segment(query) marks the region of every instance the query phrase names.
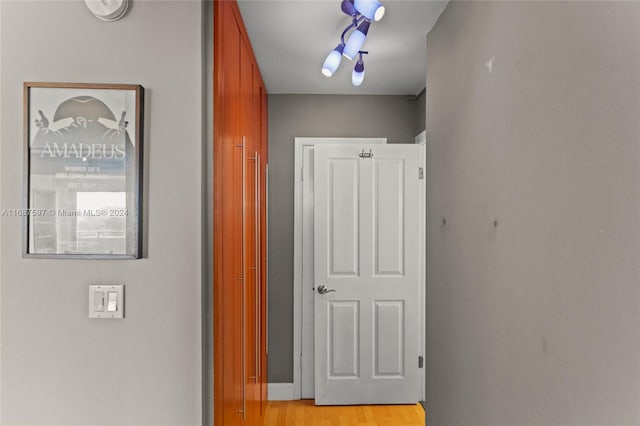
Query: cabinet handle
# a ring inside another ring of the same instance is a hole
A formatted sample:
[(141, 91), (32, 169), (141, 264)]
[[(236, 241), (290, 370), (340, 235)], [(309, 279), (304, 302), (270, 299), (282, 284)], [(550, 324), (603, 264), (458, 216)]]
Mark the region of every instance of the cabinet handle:
[[(240, 411), (243, 421), (246, 421), (246, 346), (245, 313), (246, 298), (245, 289), (246, 279), (244, 278), (240, 281), (242, 285), (241, 298), (241, 348), (242, 354), (241, 358), (242, 368), (242, 408)], [(242, 220), (242, 241), (241, 245), (242, 255), (242, 275), (246, 278), (246, 255), (244, 247), (245, 247), (245, 201), (246, 191), (245, 187), (246, 179), (245, 151), (246, 152), (245, 136), (242, 136), (242, 153), (241, 157), (242, 169), (242, 204), (241, 202), (242, 212), (241, 216)]]
[(264, 286), (265, 292), (265, 351), (268, 357), (269, 347), (269, 274), (269, 249), (268, 251), (269, 238), (269, 167), (268, 162), (265, 166), (265, 222), (266, 226), (265, 231), (265, 287)]
[(255, 247), (256, 251), (255, 256), (256, 265), (255, 284), (255, 324), (256, 328), (255, 333), (255, 383), (258, 383), (260, 375), (260, 311), (260, 290), (261, 272), (260, 239), (260, 166), (260, 155), (256, 150), (255, 155), (255, 229)]

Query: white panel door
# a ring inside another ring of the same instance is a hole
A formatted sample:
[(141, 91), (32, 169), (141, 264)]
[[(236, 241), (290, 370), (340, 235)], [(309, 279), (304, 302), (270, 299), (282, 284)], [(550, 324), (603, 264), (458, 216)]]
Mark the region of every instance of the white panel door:
[[(387, 139), (381, 138), (296, 138), (296, 171), (301, 168), (300, 180), (295, 180), (296, 206), (300, 206), (296, 214), (295, 222), (294, 261), (294, 318), (302, 318), (301, 327), (296, 329), (299, 321), (294, 321), (294, 390), (296, 382), (300, 383), (300, 393), (298, 397), (315, 399), (314, 334), (314, 301), (315, 297), (314, 286), (314, 203), (314, 148), (319, 145), (336, 144), (340, 145), (363, 144), (385, 144)], [(301, 295), (301, 303), (298, 312), (295, 306), (298, 299), (295, 294)], [(296, 371), (301, 373), (300, 379), (296, 380)], [(296, 337), (299, 337), (299, 346), (296, 345)], [(299, 359), (300, 365), (295, 364)]]
[(315, 310), (315, 400), (318, 405), (415, 403), (418, 399), (418, 367), (420, 316), (420, 277), (419, 174), (421, 147), (414, 145), (372, 145), (364, 147), (365, 154), (371, 152), (372, 157), (362, 156), (363, 146), (319, 146), (315, 148), (314, 177)]

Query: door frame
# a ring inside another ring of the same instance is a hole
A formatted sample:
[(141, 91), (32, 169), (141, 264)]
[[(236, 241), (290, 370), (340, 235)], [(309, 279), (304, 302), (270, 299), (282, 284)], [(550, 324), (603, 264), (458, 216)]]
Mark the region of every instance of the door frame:
[(426, 258), (426, 191), (427, 137), (426, 130), (422, 130), (414, 139), (414, 143), (422, 146), (421, 154), (422, 158), (423, 177), (422, 186), (420, 193), (420, 198), (419, 202), (422, 209), (419, 232), (422, 237), (420, 245), (421, 255), (423, 261), (421, 271), (421, 297), (420, 295), (422, 309), (421, 312), (421, 327), (422, 331), (420, 335), (422, 340), (421, 345), (423, 353), (423, 368), (419, 370), (419, 379), (422, 385), (420, 389), (420, 401), (424, 404), (426, 401), (426, 371), (427, 365), (426, 354), (427, 352), (426, 343)]
[[(295, 137), (294, 176), (294, 257), (293, 320), (293, 380), (292, 399), (297, 400), (302, 398), (302, 368), (309, 368), (314, 369), (315, 365), (303, 365), (302, 360), (302, 333), (313, 333), (313, 324), (304, 326), (302, 312), (303, 298), (302, 277), (303, 269), (302, 264), (304, 247), (302, 238), (303, 215), (302, 192), (303, 188), (302, 173), (304, 147), (322, 144), (387, 144), (387, 138), (331, 138), (309, 137)], [(419, 196), (420, 214), (420, 227), (419, 232), (422, 237), (420, 241), (420, 258), (422, 259), (420, 276), (422, 282), (420, 286), (420, 316), (422, 320), (420, 326), (420, 334), (422, 341), (420, 345), (424, 361), (426, 354), (426, 340), (425, 336), (426, 306), (425, 300), (426, 290), (425, 286), (426, 268), (426, 225), (425, 221), (426, 181), (423, 179)], [(425, 380), (426, 361), (418, 371), (419, 389), (417, 389), (419, 400), (424, 400), (426, 391)], [(422, 163), (423, 171), (426, 165), (423, 147)]]

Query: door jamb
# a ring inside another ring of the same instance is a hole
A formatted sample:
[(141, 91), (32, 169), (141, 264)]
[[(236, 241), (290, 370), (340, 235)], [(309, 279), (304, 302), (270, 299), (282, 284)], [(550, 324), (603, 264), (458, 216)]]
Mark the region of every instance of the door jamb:
[(415, 144), (422, 146), (422, 179), (420, 183), (420, 189), (419, 200), (421, 221), (418, 230), (421, 237), (420, 248), (420, 255), (422, 259), (420, 276), (421, 284), (420, 288), (421, 324), (421, 348), (423, 359), (423, 367), (419, 371), (419, 391), (420, 401), (426, 401), (426, 355), (427, 353), (426, 342), (426, 244), (426, 154), (427, 142), (425, 129), (415, 137)]

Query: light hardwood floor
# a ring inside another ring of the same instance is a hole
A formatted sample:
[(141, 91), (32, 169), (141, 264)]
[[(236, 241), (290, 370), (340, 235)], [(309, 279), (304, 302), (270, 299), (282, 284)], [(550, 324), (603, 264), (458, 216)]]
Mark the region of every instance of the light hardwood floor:
[(302, 400), (298, 401), (270, 401), (266, 412), (263, 426), (425, 426), (425, 412), (419, 404), (413, 405), (378, 405), (356, 406), (315, 406), (313, 400)]

